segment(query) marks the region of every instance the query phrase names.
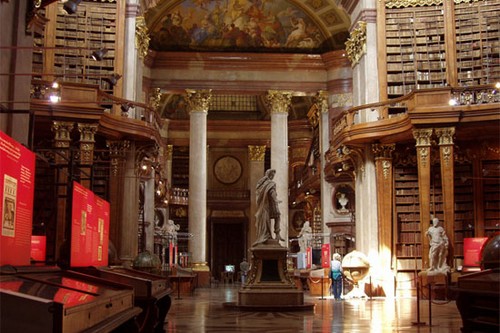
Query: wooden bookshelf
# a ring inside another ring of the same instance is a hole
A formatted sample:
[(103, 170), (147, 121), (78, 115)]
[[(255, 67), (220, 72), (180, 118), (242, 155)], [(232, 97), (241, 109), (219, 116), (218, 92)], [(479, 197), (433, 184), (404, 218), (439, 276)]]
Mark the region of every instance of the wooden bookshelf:
[(454, 196), (455, 210), (454, 233), (454, 254), (455, 258), (463, 258), (463, 239), (469, 237), (474, 237), (474, 206), (473, 183), (472, 165), (469, 163), (459, 164), (455, 163), (454, 172)]
[(499, 80), (500, 76), (500, 64), (499, 60), (500, 48), (500, 17), (498, 14), (500, 11), (500, 2), (496, 1), (476, 1), (472, 2), (455, 4), (456, 48), (457, 55), (458, 81), (459, 85), (464, 86), (480, 85), (493, 83)]
[(500, 189), (499, 166), (499, 161), (483, 161), (482, 166), (483, 180), (482, 178), (484, 206), (484, 236), (489, 237), (500, 231)]

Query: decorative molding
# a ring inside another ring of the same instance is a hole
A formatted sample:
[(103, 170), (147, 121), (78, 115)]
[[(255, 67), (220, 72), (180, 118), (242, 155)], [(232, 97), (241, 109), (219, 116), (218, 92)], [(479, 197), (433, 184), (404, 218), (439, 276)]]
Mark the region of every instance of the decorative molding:
[(269, 90), (267, 96), (266, 94), (267, 101), (272, 113), (280, 113), (287, 114), (291, 103), (292, 92), (288, 91)]
[(266, 146), (261, 146), (249, 145), (248, 148), (248, 154), (251, 161), (264, 161), (265, 156)]
[(80, 163), (83, 165), (92, 165), (94, 156), (95, 136), (95, 132), (96, 134), (98, 128), (98, 124), (78, 123), (77, 126), (78, 130), (80, 133)]
[(322, 113), (326, 113), (329, 111), (328, 102), (328, 92), (323, 90), (319, 90), (315, 97), (315, 103), (317, 104), (319, 112), (322, 114)]
[(439, 140), (439, 145), (453, 145), (454, 143), (453, 137), (455, 133), (455, 129), (454, 127), (451, 127), (447, 128), (436, 128), (434, 133), (438, 136)]
[(413, 135), (416, 141), (416, 147), (429, 146), (430, 148), (431, 144), (431, 138), (433, 131), (433, 129), (414, 129), (413, 131)]
[(154, 88), (151, 93), (149, 101), (150, 106), (154, 108), (154, 109), (158, 111), (161, 105), (161, 101), (162, 95), (161, 88)]
[(138, 51), (139, 58), (143, 60), (147, 56), (149, 48), (150, 39), (147, 25), (143, 16), (138, 16), (136, 19), (136, 32), (135, 37), (136, 47)]
[(107, 140), (105, 145), (109, 148), (111, 161), (111, 176), (118, 176), (118, 171), (122, 163), (125, 161), (127, 152), (130, 147), (130, 141), (126, 140), (120, 141), (122, 140)]
[(204, 113), (208, 112), (210, 102), (211, 98), (211, 89), (202, 90), (198, 90), (186, 89), (186, 100), (188, 107), (189, 113), (194, 112), (204, 112)]
[(366, 22), (362, 21), (358, 21), (357, 27), (353, 29), (348, 39), (345, 44), (346, 46), (346, 52), (348, 57), (351, 62), (351, 66), (353, 67), (359, 62), (361, 58), (366, 52)]
[(385, 7), (387, 8), (391, 8), (412, 7), (421, 6), (432, 5), (441, 5), (443, 2), (443, 0), (385, 0)]

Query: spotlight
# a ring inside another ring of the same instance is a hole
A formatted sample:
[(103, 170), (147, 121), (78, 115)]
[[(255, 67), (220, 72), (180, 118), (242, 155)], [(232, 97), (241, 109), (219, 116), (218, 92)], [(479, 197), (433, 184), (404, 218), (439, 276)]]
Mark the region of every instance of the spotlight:
[(119, 74), (115, 73), (114, 75), (109, 78), (105, 79), (113, 86), (115, 86), (120, 78), (123, 77)]
[(109, 49), (103, 48), (100, 49), (95, 51), (91, 54), (91, 57), (96, 61), (98, 61), (102, 60), (107, 53)]
[(458, 101), (454, 98), (451, 98), (449, 101), (449, 105), (451, 106), (455, 106), (458, 105)]
[(130, 104), (122, 104), (121, 107), (122, 112), (127, 113), (129, 110), (131, 106)]
[(69, 0), (64, 3), (63, 8), (68, 14), (74, 14), (77, 10), (78, 5), (79, 5), (82, 0)]

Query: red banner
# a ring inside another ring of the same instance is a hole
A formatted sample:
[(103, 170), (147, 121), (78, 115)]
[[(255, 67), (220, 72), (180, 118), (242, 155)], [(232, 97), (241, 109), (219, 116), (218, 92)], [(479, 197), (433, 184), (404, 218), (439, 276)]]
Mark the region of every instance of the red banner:
[(0, 241), (0, 265), (30, 265), (33, 206), (35, 163), (35, 154), (7, 135), (0, 130), (0, 189), (1, 193), (0, 212), (2, 229)]
[(312, 249), (311, 247), (307, 247), (306, 250), (306, 269), (310, 269), (312, 266)]
[(46, 236), (32, 236), (31, 239), (31, 259), (35, 261), (44, 262), (46, 259)]
[(109, 214), (110, 208), (108, 202), (98, 197), (91, 191), (85, 188), (77, 182), (73, 182), (72, 221), (71, 255), (70, 264), (72, 267), (99, 266), (108, 266), (109, 221)]
[(330, 266), (330, 244), (322, 244), (322, 254), (321, 256), (322, 268), (329, 268)]

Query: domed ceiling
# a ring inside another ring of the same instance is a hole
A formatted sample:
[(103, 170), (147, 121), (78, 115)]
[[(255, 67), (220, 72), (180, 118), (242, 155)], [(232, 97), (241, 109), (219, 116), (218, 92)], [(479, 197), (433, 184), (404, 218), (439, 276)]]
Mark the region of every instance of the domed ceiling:
[(336, 4), (342, 1), (323, 0), (183, 0), (159, 0), (150, 2), (151, 7), (146, 11), (145, 16), (151, 38), (150, 48), (157, 51), (271, 52), (294, 53), (321, 53), (344, 48), (350, 24), (349, 17), (343, 8)]

